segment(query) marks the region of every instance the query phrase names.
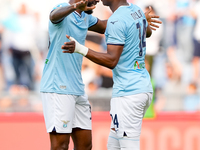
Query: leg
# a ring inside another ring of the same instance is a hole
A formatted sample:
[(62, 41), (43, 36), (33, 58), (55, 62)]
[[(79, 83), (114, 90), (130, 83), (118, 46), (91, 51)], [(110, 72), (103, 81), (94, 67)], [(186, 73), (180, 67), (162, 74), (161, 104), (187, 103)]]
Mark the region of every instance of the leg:
[(72, 134), (71, 136), (74, 143), (74, 150), (91, 150), (92, 148), (92, 141), (91, 124), (91, 107), (89, 102), (88, 99), (87, 95), (83, 95), (85, 96), (78, 96), (75, 101), (76, 101), (75, 110), (75, 116), (73, 121)]
[(44, 117), (47, 131), (48, 132), (50, 136), (51, 150), (68, 150), (69, 141), (72, 131), (72, 126), (74, 118), (75, 104), (75, 97), (77, 96), (52, 93), (41, 93), (42, 99)]
[(111, 129), (110, 132), (108, 139), (107, 145), (107, 149), (110, 150), (120, 150), (119, 140), (117, 136), (115, 131), (113, 130), (115, 129)]
[(72, 139), (74, 143), (74, 150), (91, 150), (92, 148), (92, 137), (91, 130), (85, 130), (78, 128), (74, 128), (72, 131)]
[(117, 139), (119, 139), (120, 150), (139, 150), (140, 148), (140, 136), (142, 124), (142, 120), (146, 111), (149, 106), (151, 102), (152, 96), (152, 94), (148, 93), (140, 93), (142, 94), (138, 94), (121, 97), (116, 97), (111, 99), (111, 109), (110, 113), (112, 118), (111, 128), (113, 128), (116, 132)]
[(120, 146), (121, 146), (121, 150), (140, 150), (140, 137), (136, 138), (132, 138), (124, 137), (123, 138), (119, 140)]
[(48, 133), (50, 134), (51, 150), (68, 150), (69, 141), (70, 137), (70, 134), (64, 133), (65, 134), (60, 133), (56, 133), (56, 131), (52, 131), (54, 132)]

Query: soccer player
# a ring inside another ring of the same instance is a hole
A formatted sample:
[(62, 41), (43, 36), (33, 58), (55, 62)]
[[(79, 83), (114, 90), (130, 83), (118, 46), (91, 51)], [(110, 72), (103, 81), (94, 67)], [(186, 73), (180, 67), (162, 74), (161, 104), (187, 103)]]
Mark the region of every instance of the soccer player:
[(43, 110), (45, 121), (47, 131), (50, 135), (51, 150), (67, 150), (68, 148), (70, 136), (71, 136), (73, 141), (75, 150), (91, 150), (92, 145), (91, 126), (91, 108), (87, 96), (84, 91), (84, 86), (81, 75), (81, 69), (83, 56), (79, 54), (74, 54), (66, 56), (62, 55), (61, 46), (66, 40), (65, 34), (73, 35), (81, 44), (84, 44), (86, 36), (88, 30), (94, 31), (100, 33), (104, 33), (106, 26), (106, 21), (99, 20), (91, 15), (92, 11), (99, 0), (82, 0), (84, 1), (76, 0), (70, 0), (69, 3), (62, 3), (58, 5), (52, 10), (50, 14), (49, 29), (49, 51), (46, 59), (42, 77), (41, 82), (40, 88), (43, 106)]
[(63, 53), (77, 53), (81, 54), (92, 61), (98, 64), (112, 69), (113, 73), (113, 81), (114, 79), (113, 92), (111, 102), (111, 107), (110, 114), (112, 118), (111, 128), (107, 146), (108, 150), (140, 150), (140, 138), (142, 122), (143, 117), (152, 100), (152, 94), (153, 92), (149, 74), (145, 67), (146, 41), (146, 37), (150, 37), (152, 33), (150, 26), (150, 20), (145, 18), (145, 15), (139, 7), (130, 3), (125, 0), (102, 0), (103, 4), (110, 7), (113, 13), (107, 23), (107, 28), (105, 32), (107, 47), (107, 53), (102, 53), (96, 52), (80, 44), (73, 37), (66, 35), (66, 37), (71, 41), (67, 42), (62, 45)]

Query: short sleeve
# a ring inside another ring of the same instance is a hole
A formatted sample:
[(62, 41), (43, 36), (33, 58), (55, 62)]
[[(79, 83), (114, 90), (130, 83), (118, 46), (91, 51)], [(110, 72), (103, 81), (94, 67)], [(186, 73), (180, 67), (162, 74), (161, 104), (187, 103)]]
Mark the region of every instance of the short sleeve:
[(57, 4), (52, 10), (52, 11), (56, 9), (56, 8), (68, 6), (71, 4), (67, 3), (59, 3), (61, 4)]
[(93, 26), (93, 25), (97, 24), (98, 20), (97, 17), (95, 17), (91, 15), (89, 15), (89, 27)]
[(125, 44), (126, 36), (126, 26), (125, 22), (121, 21), (123, 20), (115, 19), (111, 19), (113, 20), (109, 20), (107, 23), (106, 38), (107, 46), (108, 44), (117, 45), (123, 45)]

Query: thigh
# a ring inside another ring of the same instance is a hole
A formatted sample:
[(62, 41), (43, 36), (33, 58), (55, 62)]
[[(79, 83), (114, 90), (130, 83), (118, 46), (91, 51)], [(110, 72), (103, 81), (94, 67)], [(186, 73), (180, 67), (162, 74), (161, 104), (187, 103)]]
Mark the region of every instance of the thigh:
[(134, 138), (122, 137), (124, 138), (120, 138), (119, 141), (121, 149), (119, 150), (140, 150), (140, 140), (138, 138)]
[(88, 99), (87, 95), (83, 95), (85, 96), (79, 96), (76, 98), (75, 111), (75, 117), (73, 123), (73, 128), (79, 128), (89, 130), (91, 130), (91, 107), (89, 102)]
[(73, 130), (71, 136), (74, 143), (74, 150), (91, 150), (92, 148), (92, 135), (91, 130), (87, 130), (78, 128), (73, 128)]
[(107, 143), (107, 150), (120, 150), (120, 146), (119, 139), (117, 136), (115, 131), (111, 129), (110, 130), (110, 131)]
[(43, 108), (43, 113), (44, 115), (47, 132), (52, 132), (54, 128), (56, 132), (59, 133), (71, 133), (72, 131), (72, 125), (74, 120), (75, 112), (75, 100), (76, 96), (70, 95), (66, 95), (54, 93), (41, 93)]
[(135, 137), (139, 137), (141, 132), (142, 120), (146, 111), (149, 106), (151, 102), (152, 96), (150, 93), (141, 93), (143, 94), (139, 94), (121, 97), (113, 98), (111, 100), (111, 109), (110, 113), (112, 118), (112, 121), (111, 128), (115, 128), (116, 133), (117, 131), (117, 135), (119, 138), (125, 136), (133, 138)]

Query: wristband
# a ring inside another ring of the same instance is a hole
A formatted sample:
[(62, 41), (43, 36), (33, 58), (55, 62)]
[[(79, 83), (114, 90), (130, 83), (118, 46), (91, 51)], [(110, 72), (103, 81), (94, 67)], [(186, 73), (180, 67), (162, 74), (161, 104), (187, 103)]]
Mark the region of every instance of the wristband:
[(75, 41), (75, 48), (74, 52), (77, 53), (82, 54), (80, 55), (86, 56), (88, 52), (88, 48), (83, 45), (82, 45), (78, 42), (72, 37), (70, 37), (69, 40), (71, 41)]

